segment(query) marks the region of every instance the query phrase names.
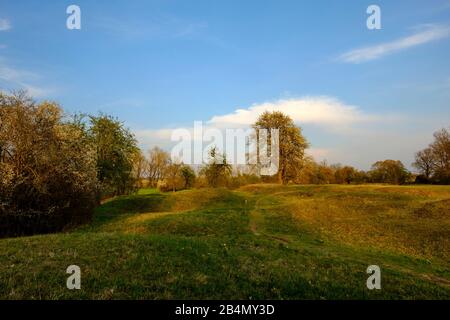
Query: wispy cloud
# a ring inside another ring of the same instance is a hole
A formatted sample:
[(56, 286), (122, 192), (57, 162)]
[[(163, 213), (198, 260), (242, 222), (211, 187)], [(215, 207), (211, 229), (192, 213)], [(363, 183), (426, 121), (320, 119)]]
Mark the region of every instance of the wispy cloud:
[(178, 30), (174, 32), (174, 37), (188, 37), (193, 36), (197, 34), (204, 29), (206, 29), (208, 25), (205, 23), (188, 23), (188, 24), (180, 26), (179, 26)]
[(174, 16), (166, 15), (159, 15), (147, 20), (139, 20), (134, 18), (123, 18), (119, 19), (114, 17), (103, 17), (95, 22), (95, 27), (106, 34), (126, 41), (141, 41), (151, 39), (187, 40), (203, 42), (209, 45), (229, 50), (236, 50), (235, 46), (225, 41), (219, 37), (208, 32), (208, 23), (203, 21), (189, 21), (178, 18)]
[(6, 31), (12, 28), (12, 26), (9, 20), (4, 18), (0, 18), (0, 31)]
[(389, 42), (382, 43), (357, 49), (351, 50), (339, 56), (337, 60), (347, 63), (360, 63), (380, 58), (387, 55), (433, 41), (445, 38), (450, 36), (450, 27), (441, 25), (425, 25), (420, 28), (420, 30), (413, 34), (406, 37)]
[(0, 57), (0, 82), (7, 84), (10, 88), (8, 89), (22, 89), (27, 91), (31, 96), (36, 97), (43, 97), (49, 94), (50, 92), (49, 88), (44, 88), (38, 85), (34, 84), (40, 77), (35, 73), (9, 66), (6, 62), (4, 58)]

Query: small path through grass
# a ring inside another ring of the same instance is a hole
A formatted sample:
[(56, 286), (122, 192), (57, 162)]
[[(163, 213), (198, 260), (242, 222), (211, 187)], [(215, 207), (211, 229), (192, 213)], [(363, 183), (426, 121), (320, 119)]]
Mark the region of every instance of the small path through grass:
[[(254, 204), (252, 209), (249, 213), (249, 223), (250, 229), (255, 236), (259, 236), (263, 235), (264, 236), (275, 240), (284, 243), (290, 243), (290, 241), (284, 237), (281, 237), (277, 235), (269, 234), (263, 226), (264, 222), (264, 217), (261, 211), (262, 207), (260, 205), (261, 201), (265, 200), (271, 197), (283, 194), (293, 192), (291, 191), (285, 191), (281, 192), (277, 192), (273, 194), (266, 195), (256, 200)], [(284, 206), (284, 203), (279, 205), (275, 205), (269, 206), (264, 207), (264, 209), (269, 209)]]

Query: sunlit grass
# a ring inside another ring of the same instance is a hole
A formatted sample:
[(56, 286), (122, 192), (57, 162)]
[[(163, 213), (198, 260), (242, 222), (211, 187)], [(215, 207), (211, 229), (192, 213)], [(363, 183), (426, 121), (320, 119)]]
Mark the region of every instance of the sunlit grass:
[[(188, 299), (292, 299), (299, 298), (322, 299), (409, 299), (450, 298), (449, 219), (450, 186), (398, 186), (369, 185), (359, 186), (315, 185), (301, 186), (251, 185), (232, 191), (224, 189), (204, 189), (162, 193), (154, 189), (144, 189), (133, 195), (111, 199), (98, 208), (92, 224), (67, 233), (0, 240), (0, 297), (10, 299), (30, 298), (35, 299), (118, 299)], [(82, 271), (82, 290), (71, 291), (65, 288), (66, 269), (69, 264), (78, 264)], [(382, 270), (382, 291), (369, 291), (366, 287), (366, 267), (372, 264), (378, 264)]]

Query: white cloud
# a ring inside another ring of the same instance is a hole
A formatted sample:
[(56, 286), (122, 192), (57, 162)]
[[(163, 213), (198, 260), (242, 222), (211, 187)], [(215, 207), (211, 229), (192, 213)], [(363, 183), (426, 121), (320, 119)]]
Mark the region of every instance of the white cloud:
[[(295, 123), (299, 125), (310, 124), (323, 127), (329, 131), (338, 132), (349, 132), (352, 125), (371, 122), (378, 120), (378, 116), (365, 113), (356, 106), (346, 104), (335, 98), (324, 96), (311, 96), (299, 98), (284, 99), (268, 102), (253, 105), (245, 109), (241, 108), (227, 114), (214, 116), (203, 123), (203, 129), (206, 130), (212, 128), (224, 129), (243, 128), (249, 128), (264, 111), (279, 111), (291, 117)], [(172, 144), (170, 140), (173, 130), (182, 128), (163, 128), (161, 129), (151, 129), (135, 130), (135, 133), (142, 146), (146, 148), (157, 145), (164, 147), (168, 147)], [(194, 127), (185, 127), (185, 129), (192, 133)], [(322, 151), (320, 155), (325, 155)]]
[(358, 107), (346, 104), (335, 98), (324, 96), (306, 97), (301, 98), (285, 99), (253, 105), (246, 109), (238, 109), (232, 113), (219, 116), (214, 116), (208, 123), (218, 127), (225, 127), (248, 126), (253, 124), (264, 111), (279, 111), (284, 113), (291, 117), (297, 124), (311, 124), (327, 126), (347, 126), (354, 123), (368, 121), (376, 119), (373, 115), (364, 114)]
[[(378, 160), (387, 159), (397, 159), (402, 161), (406, 166), (410, 166), (415, 152), (426, 146), (432, 137), (432, 132), (441, 126), (442, 119), (421, 119), (410, 116), (399, 114), (395, 116), (391, 114), (368, 114), (358, 107), (346, 104), (335, 98), (320, 96), (291, 99), (286, 99), (252, 105), (246, 108), (241, 108), (227, 114), (215, 116), (203, 123), (203, 132), (212, 128), (224, 129), (229, 128), (246, 128), (255, 122), (258, 116), (266, 110), (283, 112), (289, 115), (299, 125), (304, 129), (305, 136), (311, 143), (311, 148), (307, 149), (307, 154), (312, 155), (317, 162), (326, 159), (328, 163), (339, 163), (352, 165), (364, 170), (369, 169), (371, 164)], [(178, 143), (170, 141), (172, 133), (176, 128), (134, 130), (141, 147), (145, 150), (158, 146), (170, 152), (171, 148)], [(193, 134), (193, 125), (183, 127), (189, 132), (196, 142), (199, 138)], [(420, 124), (413, 134), (410, 129), (416, 122)]]
[(143, 129), (141, 130), (134, 130), (134, 134), (140, 143), (144, 148), (150, 148), (154, 146), (159, 146), (163, 148), (169, 147), (171, 144), (170, 138), (171, 139), (172, 129)]
[(6, 31), (12, 28), (10, 21), (6, 19), (2, 18), (0, 18), (0, 31)]
[[(351, 129), (356, 127), (359, 124), (366, 124), (380, 120), (378, 116), (365, 113), (358, 107), (346, 104), (335, 98), (324, 96), (312, 96), (299, 98), (284, 99), (268, 102), (253, 105), (247, 108), (241, 108), (227, 114), (214, 116), (202, 124), (204, 135), (208, 129), (219, 129), (225, 137), (225, 129), (244, 128), (250, 128), (251, 126), (264, 111), (280, 111), (286, 114), (292, 118), (296, 124), (303, 126), (308, 125), (318, 126), (330, 135), (341, 134), (348, 136), (352, 136), (356, 133)], [(169, 151), (178, 142), (172, 142), (171, 139), (172, 132), (177, 129), (183, 129), (188, 132), (194, 141), (202, 141), (202, 137), (196, 135), (192, 125), (182, 128), (168, 128), (135, 130), (134, 132), (138, 140), (141, 147), (145, 150), (158, 146)], [(312, 155), (315, 159), (320, 160), (327, 158), (333, 158), (334, 152), (332, 149), (315, 146), (308, 150), (308, 154)], [(211, 141), (203, 141), (206, 146)]]
[(339, 56), (337, 60), (348, 63), (360, 63), (380, 58), (386, 55), (410, 48), (450, 36), (450, 27), (446, 26), (432, 25), (422, 26), (421, 30), (409, 36), (392, 41), (375, 45), (352, 50), (345, 53)]

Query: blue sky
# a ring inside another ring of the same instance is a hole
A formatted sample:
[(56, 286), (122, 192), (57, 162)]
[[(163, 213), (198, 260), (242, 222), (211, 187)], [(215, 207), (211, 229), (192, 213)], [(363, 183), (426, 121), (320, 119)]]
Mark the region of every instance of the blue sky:
[[(168, 129), (191, 126), (196, 119), (212, 124), (232, 126), (249, 122), (266, 107), (287, 112), (300, 125), (311, 144), (311, 153), (319, 160), (348, 163), (367, 170), (374, 161), (390, 158), (402, 160), (409, 167), (415, 152), (431, 142), (433, 132), (450, 124), (450, 1), (255, 1), (175, 1), (1, 1), (0, 6), (0, 88), (4, 90), (24, 88), (37, 98), (57, 101), (69, 112), (80, 111), (94, 113), (101, 111), (117, 116), (136, 133), (143, 149), (158, 144), (169, 147)], [(66, 7), (74, 3), (81, 8), (81, 30), (67, 30), (66, 25)], [(371, 3), (381, 7), (381, 30), (369, 30), (366, 26), (366, 9)]]

